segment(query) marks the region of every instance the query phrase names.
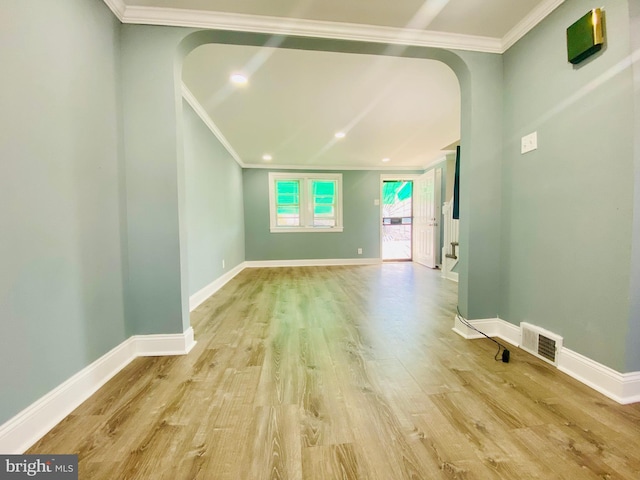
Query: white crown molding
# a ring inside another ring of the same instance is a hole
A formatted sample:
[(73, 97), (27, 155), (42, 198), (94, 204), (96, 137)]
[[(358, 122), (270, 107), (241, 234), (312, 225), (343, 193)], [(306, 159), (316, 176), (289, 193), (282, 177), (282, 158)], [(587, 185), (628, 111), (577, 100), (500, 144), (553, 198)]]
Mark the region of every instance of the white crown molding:
[(425, 171), (430, 169), (434, 167), (438, 164), (442, 162), (446, 161), (446, 153), (443, 154), (433, 159), (427, 163), (422, 167)]
[(299, 19), (209, 11), (139, 6), (127, 6), (123, 0), (103, 0), (122, 23), (133, 24), (158, 25), (225, 30), (324, 38), (440, 48), (502, 54), (566, 0), (546, 0), (535, 8), (502, 38), (478, 36), (412, 29), (408, 29), (360, 24)]
[(545, 18), (554, 11), (558, 7), (566, 0), (546, 0), (533, 9), (528, 15), (515, 26), (502, 38), (501, 53), (505, 52), (519, 40), (523, 37)]
[(0, 454), (22, 454), (94, 393), (138, 356), (186, 355), (195, 344), (192, 327), (181, 334), (157, 335), (142, 335), (132, 336), (77, 373), (0, 426)]
[(219, 141), (236, 162), (243, 168), (247, 167), (238, 154), (233, 148), (226, 138), (218, 128), (205, 110), (193, 94), (183, 82), (182, 87), (182, 96)]
[(122, 23), (125, 16), (125, 13), (128, 7), (126, 5), (123, 0), (104, 0), (105, 3)]
[(122, 23), (173, 26), (238, 31), (259, 33), (373, 42), (475, 51), (494, 53), (501, 53), (502, 41), (497, 38), (411, 29), (407, 29), (360, 24), (299, 19), (209, 11), (135, 6), (127, 6), (121, 19)]
[[(584, 384), (606, 396), (620, 404), (628, 404), (640, 402), (640, 372), (620, 373), (585, 356), (571, 350), (563, 346), (558, 353), (558, 369)], [(489, 318), (491, 319), (470, 320), (469, 323), (491, 337), (497, 337), (515, 346), (519, 346), (521, 333), (519, 327), (499, 318)], [(485, 337), (460, 322), (460, 318), (456, 315), (454, 323), (453, 331), (467, 339), (476, 339)]]
[(273, 164), (266, 163), (264, 164), (245, 164), (243, 168), (254, 169), (287, 170), (299, 170), (322, 171), (407, 171), (425, 171), (425, 166), (397, 166), (390, 165), (370, 166), (357, 166), (335, 165), (295, 165)]

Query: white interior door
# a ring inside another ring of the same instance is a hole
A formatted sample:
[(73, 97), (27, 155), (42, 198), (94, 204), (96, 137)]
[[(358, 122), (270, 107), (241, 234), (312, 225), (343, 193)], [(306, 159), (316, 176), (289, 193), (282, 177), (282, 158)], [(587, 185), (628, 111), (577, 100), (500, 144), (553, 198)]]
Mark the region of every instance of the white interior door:
[(437, 268), (440, 237), (439, 221), (440, 217), (440, 193), (441, 169), (434, 169), (418, 177), (414, 184), (414, 244), (413, 248), (414, 254), (414, 261), (431, 268)]

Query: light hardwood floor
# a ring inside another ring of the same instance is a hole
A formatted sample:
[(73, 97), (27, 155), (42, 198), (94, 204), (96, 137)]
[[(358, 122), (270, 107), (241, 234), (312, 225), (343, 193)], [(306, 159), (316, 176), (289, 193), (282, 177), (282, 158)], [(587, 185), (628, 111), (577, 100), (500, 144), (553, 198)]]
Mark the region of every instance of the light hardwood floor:
[(620, 406), (528, 354), (513, 348), (509, 365), (494, 361), (495, 345), (488, 340), (466, 341), (451, 331), (457, 298), (456, 284), (439, 277), (439, 272), (406, 263), (371, 266), (247, 269), (191, 314), (198, 344), (187, 357), (137, 358), (33, 447), (28, 453), (78, 453), (81, 479), (222, 479), (245, 480), (274, 479), (570, 479), (640, 479), (640, 405)]

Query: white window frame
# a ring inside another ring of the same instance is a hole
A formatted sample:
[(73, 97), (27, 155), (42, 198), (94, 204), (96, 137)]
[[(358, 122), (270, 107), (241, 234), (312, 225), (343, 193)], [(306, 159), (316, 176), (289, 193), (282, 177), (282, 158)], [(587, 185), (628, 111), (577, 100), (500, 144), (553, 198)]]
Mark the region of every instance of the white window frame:
[[(270, 233), (306, 232), (323, 233), (330, 233), (343, 232), (343, 215), (342, 174), (318, 173), (274, 172), (269, 172), (268, 177), (269, 185)], [(294, 180), (300, 182), (300, 220), (301, 226), (278, 226), (276, 214), (276, 193), (275, 184), (277, 180)], [(313, 198), (310, 188), (312, 180), (332, 180), (336, 182), (336, 226), (313, 226)]]

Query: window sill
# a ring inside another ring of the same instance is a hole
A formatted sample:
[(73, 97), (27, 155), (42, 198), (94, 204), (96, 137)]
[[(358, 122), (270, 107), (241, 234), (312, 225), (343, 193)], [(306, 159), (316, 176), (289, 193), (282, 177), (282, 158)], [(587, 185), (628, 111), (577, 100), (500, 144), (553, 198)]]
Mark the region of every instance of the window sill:
[(271, 233), (339, 233), (343, 232), (343, 227), (330, 227), (326, 228), (318, 227), (271, 227), (270, 230)]

